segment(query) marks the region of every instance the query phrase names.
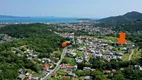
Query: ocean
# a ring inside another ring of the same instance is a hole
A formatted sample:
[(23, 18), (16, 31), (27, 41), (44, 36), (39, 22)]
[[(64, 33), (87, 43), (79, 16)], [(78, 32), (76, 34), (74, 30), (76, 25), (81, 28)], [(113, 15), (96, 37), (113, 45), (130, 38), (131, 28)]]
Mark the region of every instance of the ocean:
[(77, 22), (78, 21), (77, 18), (64, 18), (50, 17), (28, 17), (26, 18), (0, 18), (0, 23), (36, 23), (41, 22), (45, 23), (43, 22), (48, 23), (56, 23), (69, 22)]

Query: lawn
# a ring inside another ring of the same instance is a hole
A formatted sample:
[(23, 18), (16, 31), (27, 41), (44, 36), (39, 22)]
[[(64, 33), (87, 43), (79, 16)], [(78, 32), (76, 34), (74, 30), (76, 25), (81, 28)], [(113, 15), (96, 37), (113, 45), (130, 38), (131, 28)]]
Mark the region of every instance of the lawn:
[(65, 75), (68, 74), (64, 71), (60, 69), (57, 71), (57, 74), (61, 75)]
[(134, 51), (134, 52), (131, 59), (134, 60), (141, 58), (142, 52), (141, 53), (142, 50), (138, 50), (138, 49), (137, 47)]
[(104, 39), (113, 41), (114, 42), (118, 41), (117, 40), (117, 38), (115, 37), (111, 37), (105, 36)]
[(79, 51), (76, 51), (76, 56), (78, 57), (83, 56), (83, 52)]
[(49, 78), (51, 79), (46, 79), (49, 80), (60, 80), (60, 78)]
[(62, 60), (62, 63), (64, 63), (72, 65), (76, 65), (75, 59), (74, 58), (66, 57)]
[(38, 77), (42, 77), (44, 76), (40, 73), (34, 73), (33, 76)]
[(54, 53), (61, 54), (62, 53), (61, 50), (57, 49), (59, 50), (52, 52)]
[(128, 61), (130, 53), (125, 53), (127, 54), (123, 54), (122, 60), (124, 61)]

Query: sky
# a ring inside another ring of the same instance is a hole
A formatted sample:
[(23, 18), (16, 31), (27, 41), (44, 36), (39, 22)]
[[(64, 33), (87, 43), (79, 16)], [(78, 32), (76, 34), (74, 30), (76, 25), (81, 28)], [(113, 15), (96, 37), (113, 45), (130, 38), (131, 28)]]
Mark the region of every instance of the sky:
[(0, 15), (4, 15), (21, 16), (48, 16), (65, 17), (73, 17), (90, 18), (102, 18), (112, 16), (120, 15), (124, 14), (128, 12), (135, 11), (141, 12), (142, 14), (142, 0), (0, 0)]

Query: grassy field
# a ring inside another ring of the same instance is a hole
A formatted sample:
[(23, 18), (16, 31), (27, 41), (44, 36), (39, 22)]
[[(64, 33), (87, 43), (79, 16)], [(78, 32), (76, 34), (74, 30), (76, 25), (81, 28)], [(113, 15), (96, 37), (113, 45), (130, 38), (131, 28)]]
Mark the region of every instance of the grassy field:
[(60, 69), (57, 71), (57, 74), (64, 75), (68, 74), (64, 71)]
[(134, 51), (134, 52), (132, 56), (131, 60), (135, 60), (141, 58), (142, 52), (142, 50), (139, 50), (137, 47)]
[(102, 39), (110, 40), (114, 42), (118, 41), (117, 40), (117, 38), (115, 37), (110, 37), (106, 36)]
[(83, 52), (79, 51), (76, 51), (76, 56), (78, 57), (83, 56)]
[(72, 65), (76, 65), (76, 63), (74, 58), (66, 57), (61, 61), (64, 63), (66, 63)]
[(128, 54), (124, 54), (122, 58), (123, 61), (128, 61), (130, 53), (126, 53)]
[(34, 73), (33, 76), (38, 77), (42, 77), (44, 76), (40, 73)]
[(52, 52), (54, 53), (61, 54), (62, 52), (62, 51), (58, 49), (59, 50)]
[[(134, 51), (133, 56), (132, 54), (131, 60), (135, 60), (141, 58), (142, 56), (142, 50), (140, 48), (140, 51), (137, 47)], [(132, 53), (126, 53), (128, 54), (124, 54), (122, 59), (123, 61), (127, 61), (129, 59), (129, 55)]]

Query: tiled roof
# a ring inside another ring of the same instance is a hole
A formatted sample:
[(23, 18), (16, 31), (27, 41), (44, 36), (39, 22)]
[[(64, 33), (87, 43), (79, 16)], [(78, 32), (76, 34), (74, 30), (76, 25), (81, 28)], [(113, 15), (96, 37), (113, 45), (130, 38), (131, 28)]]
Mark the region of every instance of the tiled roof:
[(49, 69), (50, 67), (51, 66), (45, 65), (44, 64), (44, 69)]

